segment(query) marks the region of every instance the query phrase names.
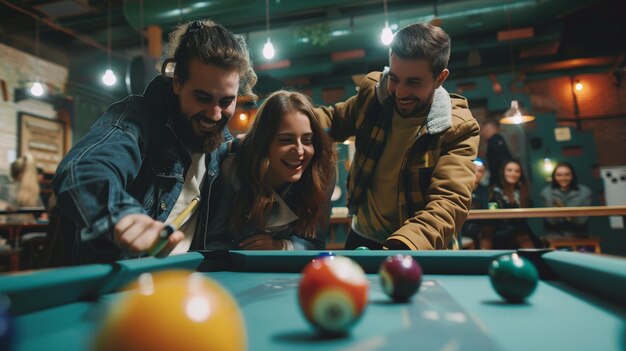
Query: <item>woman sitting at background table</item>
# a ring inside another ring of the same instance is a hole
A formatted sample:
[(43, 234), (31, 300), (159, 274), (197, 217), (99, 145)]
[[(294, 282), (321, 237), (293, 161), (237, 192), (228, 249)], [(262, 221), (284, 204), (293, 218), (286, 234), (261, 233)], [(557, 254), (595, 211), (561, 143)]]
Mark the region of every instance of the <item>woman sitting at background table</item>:
[(0, 210), (15, 210), (26, 207), (39, 207), (43, 209), (44, 205), (40, 197), (40, 186), (37, 177), (37, 170), (34, 159), (30, 154), (20, 157), (11, 164), (10, 170), (13, 181), (3, 185), (0, 191)]
[(261, 106), (251, 128), (241, 143), (233, 145), (236, 153), (226, 158), (222, 164), (221, 173), (223, 187), (218, 211), (207, 227), (207, 249), (284, 250), (325, 249), (325, 231), (329, 220), (330, 198), (334, 185), (334, 161), (335, 157), (330, 139), (319, 125), (313, 111), (311, 102), (305, 95), (295, 92), (279, 91), (272, 94)]
[[(522, 166), (520, 162), (516, 160), (509, 160), (504, 162), (497, 180), (491, 191), (490, 202), (496, 202), (499, 209), (522, 208), (526, 208), (531, 206), (530, 193), (527, 181), (524, 175)], [(527, 219), (500, 219), (495, 222), (495, 227), (492, 233), (492, 249), (508, 249), (542, 247), (540, 240), (533, 233), (526, 220)]]
[[(592, 199), (592, 193), (590, 189), (584, 185), (578, 183), (577, 175), (571, 164), (564, 162), (559, 162), (553, 170), (551, 184), (543, 189), (540, 195), (541, 200), (544, 207), (568, 207), (587, 206), (591, 205)], [(565, 217), (563, 218), (546, 218), (544, 221), (546, 237), (588, 237), (587, 226), (588, 217)]]

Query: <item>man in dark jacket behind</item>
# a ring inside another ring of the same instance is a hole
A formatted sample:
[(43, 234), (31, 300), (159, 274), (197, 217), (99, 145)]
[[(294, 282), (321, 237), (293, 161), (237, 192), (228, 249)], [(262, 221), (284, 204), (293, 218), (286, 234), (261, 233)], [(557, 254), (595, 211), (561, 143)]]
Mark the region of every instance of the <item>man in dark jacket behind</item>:
[(487, 119), (481, 127), (481, 139), (487, 142), (487, 148), (486, 152), (487, 164), (490, 173), (489, 184), (491, 185), (495, 185), (500, 176), (499, 174), (504, 162), (513, 158), (511, 153), (503, 137), (500, 133), (499, 121), (495, 119)]

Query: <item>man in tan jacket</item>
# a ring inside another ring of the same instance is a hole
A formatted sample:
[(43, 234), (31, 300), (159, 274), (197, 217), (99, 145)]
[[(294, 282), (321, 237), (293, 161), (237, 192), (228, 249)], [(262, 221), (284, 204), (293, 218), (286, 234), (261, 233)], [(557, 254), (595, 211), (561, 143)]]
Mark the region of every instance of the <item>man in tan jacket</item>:
[(369, 73), (360, 83), (357, 95), (331, 107), (322, 107), (316, 110), (319, 119), (336, 141), (342, 141), (354, 135), (356, 150), (348, 178), (348, 206), (352, 221), (351, 230), (346, 242), (346, 250), (365, 245), (372, 249), (446, 249), (454, 240), (468, 214), (475, 175), (472, 160), (476, 158), (479, 139), (479, 126), (468, 108), (467, 100), (461, 96), (448, 93), (442, 86), (449, 73), (447, 68), (450, 52), (450, 38), (441, 28), (427, 24), (414, 24), (401, 29), (395, 36), (390, 46), (389, 67), (382, 72)]

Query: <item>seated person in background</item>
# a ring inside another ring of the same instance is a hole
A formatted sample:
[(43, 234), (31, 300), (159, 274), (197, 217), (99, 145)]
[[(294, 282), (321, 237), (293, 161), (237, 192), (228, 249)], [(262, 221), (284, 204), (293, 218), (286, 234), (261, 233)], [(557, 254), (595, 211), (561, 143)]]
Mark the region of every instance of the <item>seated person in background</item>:
[[(504, 162), (498, 177), (496, 184), (492, 189), (489, 202), (493, 202), (497, 203), (499, 209), (518, 208), (526, 208), (531, 206), (528, 186), (521, 163), (516, 160), (509, 160)], [(526, 220), (527, 219), (500, 219), (495, 222), (495, 227), (492, 233), (492, 237), (493, 249), (509, 249), (541, 247), (541, 242), (533, 233)]]
[(330, 140), (317, 121), (310, 100), (304, 95), (296, 92), (278, 91), (271, 95), (261, 106), (252, 126), (241, 143), (234, 146), (236, 153), (225, 159), (221, 166), (222, 192), (219, 208), (215, 218), (208, 224), (207, 249), (284, 250), (325, 249), (325, 233), (330, 213), (330, 198), (334, 184), (335, 157)]
[(40, 186), (37, 177), (37, 170), (34, 159), (31, 155), (26, 155), (19, 158), (11, 164), (10, 170), (13, 181), (3, 185), (0, 191), (0, 210), (16, 210), (23, 207), (45, 207), (40, 197)]
[[(206, 224), (217, 208), (213, 185), (219, 173), (220, 151), (226, 152), (224, 141), (232, 138), (226, 127), (229, 118), (234, 114), (238, 96), (253, 96), (252, 89), (256, 81), (245, 41), (220, 25), (206, 20), (181, 24), (171, 32), (165, 50), (161, 73), (149, 83), (143, 95), (132, 95), (112, 105), (94, 124), (89, 131), (70, 151), (59, 166), (53, 182), (58, 209), (77, 228), (60, 231), (61, 250), (52, 246), (51, 252), (60, 253), (50, 260), (54, 265), (105, 262), (143, 255), (155, 247), (164, 224), (178, 218), (196, 197), (200, 197), (198, 208), (182, 227), (169, 236), (166, 246), (157, 252), (157, 256), (166, 256), (179, 245), (181, 251), (204, 249)], [(172, 78), (165, 72), (167, 62), (175, 64)], [(70, 262), (54, 259), (59, 256)]]
[[(476, 178), (472, 194), (472, 200), (471, 209), (487, 209), (489, 200), (489, 190), (487, 186), (481, 184), (481, 180), (483, 179), (485, 172), (485, 166), (482, 159), (478, 158), (474, 161)], [(471, 238), (474, 242), (474, 247), (477, 249), (481, 249), (481, 231), (486, 222), (479, 220), (467, 220), (461, 229), (461, 237), (465, 236)]]
[[(559, 162), (553, 170), (551, 184), (543, 189), (540, 195), (541, 200), (544, 207), (568, 207), (587, 206), (591, 205), (592, 199), (592, 193), (590, 189), (584, 185), (578, 184), (577, 175), (571, 164), (564, 162)], [(588, 217), (566, 217), (564, 218), (546, 218), (544, 221), (546, 231), (545, 237), (585, 237), (588, 235), (587, 230), (587, 223)]]

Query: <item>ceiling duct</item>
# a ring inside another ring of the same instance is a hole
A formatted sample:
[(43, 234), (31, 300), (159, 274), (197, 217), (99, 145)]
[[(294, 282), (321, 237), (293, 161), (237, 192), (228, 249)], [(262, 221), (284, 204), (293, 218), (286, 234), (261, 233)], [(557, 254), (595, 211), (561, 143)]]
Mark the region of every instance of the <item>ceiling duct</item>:
[[(358, 8), (359, 0), (318, 0), (314, 1), (282, 1), (272, 8), (272, 16), (277, 18), (272, 27), (272, 41), (280, 44), (282, 55), (274, 60), (290, 59), (293, 64), (288, 70), (280, 73), (282, 78), (303, 73), (295, 71), (301, 68), (296, 64), (299, 59), (310, 59), (317, 56), (319, 61), (330, 60), (330, 53), (364, 49), (366, 56), (362, 61), (374, 57), (383, 57), (387, 50), (377, 39), (384, 23), (384, 19), (378, 7), (370, 11), (363, 10), (350, 14), (345, 8)], [(492, 0), (444, 1), (437, 5), (437, 17), (442, 27), (452, 36), (465, 36), (510, 28), (530, 27), (553, 21), (569, 12), (594, 3), (594, 0), (512, 0), (507, 2)], [(180, 10), (175, 1), (156, 1), (144, 8), (143, 25), (159, 25), (167, 32), (178, 23), (187, 19), (210, 18), (239, 34), (246, 34), (252, 59), (257, 65), (268, 62), (261, 54), (266, 38), (262, 3), (252, 0), (228, 1), (203, 1), (179, 0)], [(401, 1), (390, 3), (389, 22), (400, 27), (417, 22), (428, 22), (434, 19), (432, 3), (428, 2), (417, 4)], [(323, 51), (301, 35), (302, 28), (323, 22), (330, 34), (330, 39)], [(130, 25), (136, 28), (140, 26), (140, 0), (124, 0), (123, 13)], [(322, 6), (328, 6), (327, 16), (322, 18), (304, 15), (318, 10)], [(481, 48), (453, 45), (453, 52), (463, 49), (468, 50)], [(279, 20), (289, 17), (300, 18), (289, 21)]]

